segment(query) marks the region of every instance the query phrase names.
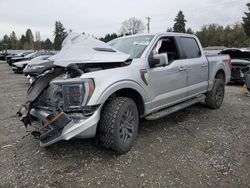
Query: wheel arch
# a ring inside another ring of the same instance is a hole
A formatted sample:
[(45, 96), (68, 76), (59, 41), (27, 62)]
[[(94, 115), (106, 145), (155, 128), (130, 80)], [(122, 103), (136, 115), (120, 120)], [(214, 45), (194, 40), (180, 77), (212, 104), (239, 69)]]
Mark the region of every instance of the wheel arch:
[(224, 81), (225, 84), (226, 81), (226, 75), (224, 70), (223, 69), (219, 69), (216, 73), (214, 79), (220, 79)]
[(139, 92), (133, 89), (129, 88), (125, 88), (118, 90), (110, 96), (109, 97), (104, 104), (114, 97), (126, 97), (130, 98), (136, 103), (138, 110), (140, 116), (143, 116), (145, 112), (145, 108), (143, 99)]
[(117, 83), (113, 85), (106, 89), (100, 97), (98, 101), (99, 104), (103, 104), (101, 105), (103, 106), (110, 100), (115, 97), (127, 97), (133, 99), (136, 104), (138, 108), (139, 115), (142, 116), (143, 116), (146, 110), (145, 104), (148, 98), (145, 94), (147, 94), (146, 93), (142, 87), (136, 83), (129, 81), (130, 82)]
[(217, 71), (216, 72), (214, 71), (216, 73), (211, 74), (209, 81), (209, 84), (208, 91), (211, 91), (212, 90), (214, 85), (215, 79), (219, 79), (223, 80), (224, 83), (226, 83), (226, 73), (224, 69), (222, 68), (224, 67), (219, 67)]

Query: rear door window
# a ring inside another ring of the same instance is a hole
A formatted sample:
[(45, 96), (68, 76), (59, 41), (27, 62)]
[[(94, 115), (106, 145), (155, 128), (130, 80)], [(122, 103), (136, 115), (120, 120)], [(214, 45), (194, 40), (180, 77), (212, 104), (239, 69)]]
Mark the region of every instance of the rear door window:
[(198, 44), (197, 45), (197, 41), (193, 38), (189, 37), (181, 37), (180, 40), (182, 51), (185, 59), (186, 57), (187, 59), (194, 58), (199, 58), (201, 55), (201, 51)]

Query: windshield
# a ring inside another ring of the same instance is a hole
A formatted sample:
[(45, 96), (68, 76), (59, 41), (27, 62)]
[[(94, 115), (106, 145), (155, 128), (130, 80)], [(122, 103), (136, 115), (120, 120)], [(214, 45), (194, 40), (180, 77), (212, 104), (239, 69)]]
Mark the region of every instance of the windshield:
[(33, 63), (33, 61), (42, 60), (46, 60), (50, 57), (52, 56), (47, 55), (44, 55), (36, 57), (31, 60)]
[(37, 52), (33, 52), (33, 53), (26, 55), (25, 58), (34, 58), (32, 57), (36, 56)]
[(151, 41), (153, 37), (152, 35), (149, 35), (145, 36), (140, 36), (124, 38), (120, 38), (113, 40), (107, 43), (115, 49), (130, 55), (130, 57), (131, 59), (138, 58), (140, 57), (148, 45)]
[(15, 55), (16, 56), (20, 56), (24, 55), (24, 52), (22, 52)]
[(22, 55), (25, 56), (29, 55), (30, 54), (34, 52), (30, 51), (28, 52), (23, 52)]

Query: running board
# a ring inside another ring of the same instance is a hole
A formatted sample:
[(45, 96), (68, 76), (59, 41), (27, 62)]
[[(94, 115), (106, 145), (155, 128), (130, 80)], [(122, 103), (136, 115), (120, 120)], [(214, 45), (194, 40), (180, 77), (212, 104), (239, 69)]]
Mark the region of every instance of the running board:
[(196, 97), (194, 98), (189, 100), (173, 106), (162, 110), (149, 115), (144, 118), (147, 120), (155, 120), (161, 118), (170, 114), (178, 111), (185, 108), (195, 104), (201, 102), (205, 100), (205, 95), (200, 95), (202, 96)]

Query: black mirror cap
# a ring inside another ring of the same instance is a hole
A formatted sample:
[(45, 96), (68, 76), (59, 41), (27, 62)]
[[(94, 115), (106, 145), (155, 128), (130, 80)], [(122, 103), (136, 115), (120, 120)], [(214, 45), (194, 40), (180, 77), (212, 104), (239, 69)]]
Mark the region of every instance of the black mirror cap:
[(153, 56), (153, 52), (151, 51), (149, 55), (148, 62), (149, 62), (149, 66), (150, 68), (154, 68), (157, 64), (160, 64), (160, 60), (159, 59), (155, 59)]
[(156, 59), (152, 57), (149, 59), (149, 67), (152, 68), (153, 68), (160, 64), (160, 59)]

